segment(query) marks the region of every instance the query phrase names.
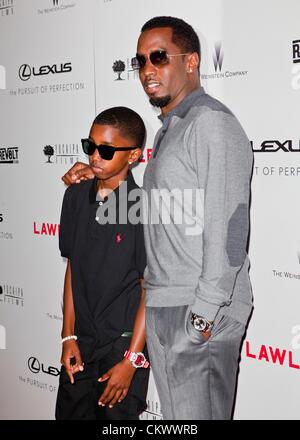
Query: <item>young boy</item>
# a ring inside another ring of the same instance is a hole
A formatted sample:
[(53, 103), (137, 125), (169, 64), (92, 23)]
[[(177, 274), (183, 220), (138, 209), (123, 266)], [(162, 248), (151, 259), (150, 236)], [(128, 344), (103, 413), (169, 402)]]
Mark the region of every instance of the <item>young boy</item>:
[[(63, 314), (61, 372), (56, 407), (56, 419), (78, 419), (135, 420), (145, 410), (149, 371), (147, 359), (142, 352), (145, 344), (145, 312), (142, 279), (146, 262), (142, 224), (119, 221), (120, 210), (126, 208), (128, 212), (133, 202), (124, 199), (130, 191), (138, 188), (129, 169), (131, 163), (138, 162), (145, 136), (145, 126), (139, 115), (131, 109), (124, 107), (115, 107), (104, 111), (95, 118), (88, 139), (82, 139), (83, 150), (88, 156), (95, 178), (67, 188), (64, 197), (61, 215), (59, 245), (62, 256), (68, 259), (64, 287), (64, 307)], [(103, 223), (104, 213), (115, 205), (116, 222)]]

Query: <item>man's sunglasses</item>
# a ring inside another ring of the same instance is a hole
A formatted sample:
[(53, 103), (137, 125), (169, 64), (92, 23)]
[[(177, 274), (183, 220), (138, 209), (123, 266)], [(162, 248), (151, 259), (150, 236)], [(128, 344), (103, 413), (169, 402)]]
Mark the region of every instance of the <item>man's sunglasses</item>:
[(188, 53), (174, 54), (168, 54), (167, 51), (163, 50), (158, 50), (151, 52), (149, 56), (142, 55), (136, 54), (136, 57), (132, 58), (131, 63), (132, 68), (135, 70), (144, 68), (148, 58), (152, 64), (152, 65), (157, 66), (165, 65), (165, 64), (169, 63), (169, 59), (172, 57), (188, 55)]
[(113, 156), (116, 151), (126, 151), (135, 149), (140, 148), (136, 146), (130, 147), (122, 147), (120, 146), (116, 147), (103, 144), (97, 145), (92, 141), (89, 139), (81, 139), (82, 147), (85, 154), (89, 155), (89, 156), (94, 154), (95, 150), (97, 149), (101, 158), (105, 160), (112, 160)]

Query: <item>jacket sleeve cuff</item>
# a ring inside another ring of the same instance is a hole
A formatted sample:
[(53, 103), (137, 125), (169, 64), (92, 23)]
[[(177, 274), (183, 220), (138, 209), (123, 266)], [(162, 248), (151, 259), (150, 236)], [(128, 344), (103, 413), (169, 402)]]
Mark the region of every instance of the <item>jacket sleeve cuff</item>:
[(199, 315), (204, 317), (205, 318), (209, 321), (214, 321), (215, 318), (220, 308), (220, 306), (203, 301), (202, 299), (196, 298), (196, 299), (194, 303), (191, 307), (192, 312)]

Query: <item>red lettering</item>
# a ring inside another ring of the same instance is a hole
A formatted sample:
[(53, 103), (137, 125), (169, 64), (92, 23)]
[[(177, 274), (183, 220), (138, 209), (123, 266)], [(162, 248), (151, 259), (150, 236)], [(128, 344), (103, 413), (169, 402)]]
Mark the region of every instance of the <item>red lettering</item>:
[[(152, 153), (152, 149), (149, 149), (149, 147), (146, 151), (147, 157), (146, 155), (147, 159), (147, 162), (149, 161)], [(144, 153), (141, 158), (140, 157), (139, 162), (144, 163), (146, 162), (145, 158), (144, 157)]]
[(283, 364), (285, 358), (286, 352), (285, 348), (281, 353), (280, 351), (277, 347), (275, 350), (275, 352), (274, 352), (272, 347), (270, 346), (269, 345), (270, 355), (271, 353), (272, 362), (275, 364), (277, 361), (278, 358), (280, 365), (284, 365)]
[(250, 352), (249, 345), (250, 347), (249, 341), (246, 341), (246, 356), (252, 358), (256, 358), (256, 355), (255, 354), (251, 354)]
[(34, 234), (40, 234), (40, 233), (36, 228), (36, 222), (34, 222)]
[(41, 230), (38, 230), (37, 224), (38, 223), (34, 222), (34, 234), (47, 235), (54, 236), (59, 234), (60, 229), (60, 225), (58, 224), (46, 223), (42, 223)]
[(265, 345), (262, 345), (260, 351), (259, 355), (258, 360), (260, 360), (264, 358), (268, 363), (269, 361), (269, 360), (267, 352)]
[(47, 231), (45, 223), (42, 224), (41, 235), (47, 235)]
[(289, 351), (289, 367), (293, 368), (300, 369), (300, 365), (296, 364), (293, 364), (292, 353), (293, 352)]
[(56, 229), (57, 225), (55, 224), (47, 224), (48, 229), (48, 233), (49, 235), (53, 235), (54, 236), (56, 232)]

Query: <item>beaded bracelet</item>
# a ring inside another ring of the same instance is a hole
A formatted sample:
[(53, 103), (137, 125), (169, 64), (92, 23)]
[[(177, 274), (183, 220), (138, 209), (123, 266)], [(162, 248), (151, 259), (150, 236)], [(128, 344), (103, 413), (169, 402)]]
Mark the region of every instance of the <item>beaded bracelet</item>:
[(61, 343), (64, 343), (65, 341), (74, 339), (75, 341), (77, 340), (77, 336), (75, 335), (69, 335), (71, 336), (67, 336), (61, 339)]

